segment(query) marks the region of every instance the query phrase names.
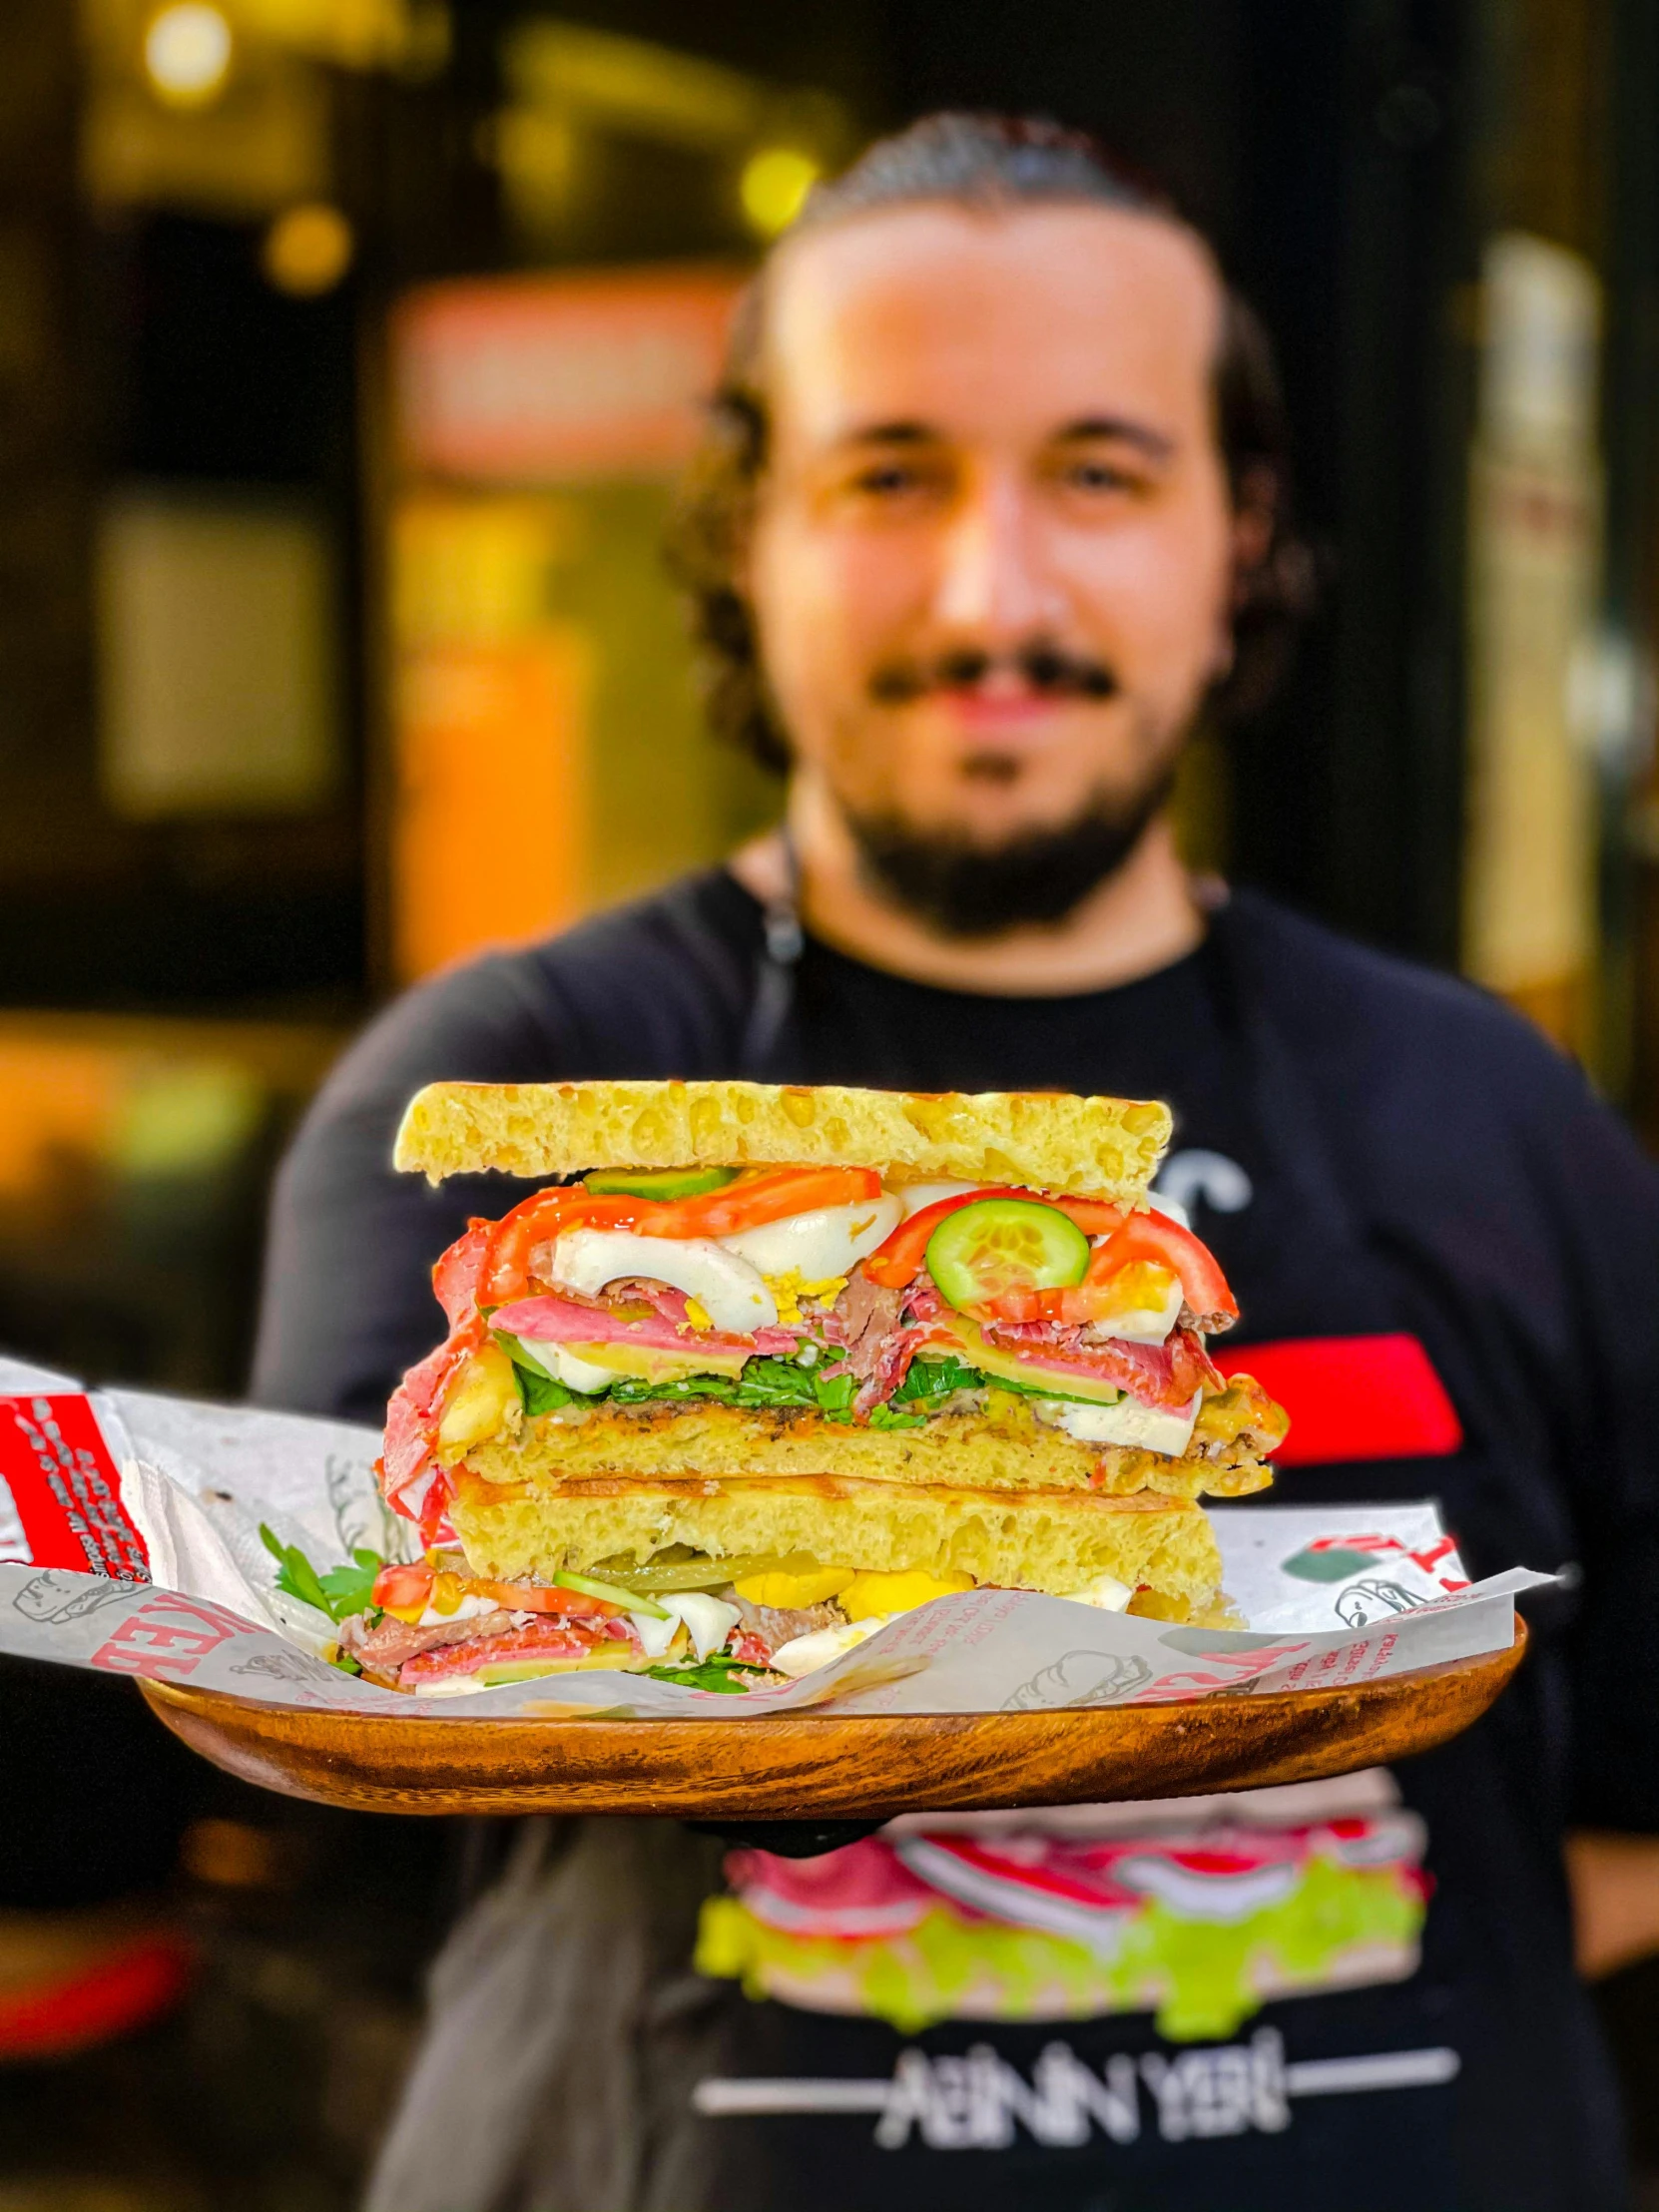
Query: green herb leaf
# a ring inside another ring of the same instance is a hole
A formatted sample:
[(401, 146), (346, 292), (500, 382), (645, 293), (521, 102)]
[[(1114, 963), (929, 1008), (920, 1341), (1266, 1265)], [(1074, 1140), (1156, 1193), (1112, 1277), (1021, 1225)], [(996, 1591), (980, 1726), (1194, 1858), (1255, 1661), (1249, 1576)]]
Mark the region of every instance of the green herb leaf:
[(838, 1422), (850, 1422), (852, 1418), (852, 1404), (858, 1388), (858, 1379), (848, 1372), (832, 1377), (814, 1376), (813, 1381), (818, 1406), (827, 1419)]
[(370, 1602), (374, 1582), (383, 1562), (374, 1554), (356, 1553), (357, 1564), (333, 1569), (316, 1578), (326, 1601), (326, 1608), (336, 1622), (365, 1610)]
[(355, 1677), (361, 1677), (362, 1668), (356, 1659), (342, 1650), (337, 1650), (332, 1664), (342, 1672)]
[(915, 1429), (927, 1426), (927, 1415), (923, 1413), (908, 1413), (896, 1410), (888, 1403), (879, 1403), (872, 1407), (867, 1416), (867, 1425), (876, 1429)]
[(794, 1362), (760, 1356), (747, 1362), (738, 1385), (737, 1401), (741, 1404), (794, 1404), (813, 1407), (819, 1405), (821, 1384), (815, 1371), (803, 1369)]
[(360, 1548), (353, 1552), (354, 1564), (335, 1568), (319, 1576), (299, 1547), (283, 1545), (267, 1525), (261, 1524), (260, 1533), (263, 1543), (279, 1564), (276, 1587), (320, 1611), (336, 1623), (367, 1608), (376, 1575), (384, 1563), (378, 1554)]
[(736, 1658), (729, 1653), (717, 1652), (701, 1663), (678, 1666), (654, 1666), (644, 1671), (652, 1678), (677, 1685), (723, 1694), (742, 1694), (753, 1686), (738, 1678), (745, 1674), (765, 1674), (771, 1670)]
[(652, 1383), (625, 1378), (612, 1386), (609, 1395), (611, 1402), (627, 1404), (658, 1400), (681, 1401), (709, 1398), (732, 1403), (737, 1399), (739, 1385), (729, 1379), (711, 1375), (693, 1375), (665, 1383)]
[(267, 1525), (261, 1524), (261, 1536), (268, 1549), (278, 1561), (277, 1588), (333, 1618), (337, 1618), (315, 1571), (301, 1550), (295, 1546), (283, 1546)]
[(903, 1381), (893, 1394), (891, 1402), (896, 1403), (945, 1397), (959, 1390), (983, 1388), (988, 1379), (979, 1371), (951, 1355), (941, 1358), (919, 1356), (912, 1363)]
[(1046, 1383), (1019, 1382), (997, 1376), (989, 1376), (984, 1379), (990, 1388), (1005, 1390), (1014, 1394), (1021, 1394), (1072, 1403), (1098, 1405), (1115, 1402), (1080, 1395)]

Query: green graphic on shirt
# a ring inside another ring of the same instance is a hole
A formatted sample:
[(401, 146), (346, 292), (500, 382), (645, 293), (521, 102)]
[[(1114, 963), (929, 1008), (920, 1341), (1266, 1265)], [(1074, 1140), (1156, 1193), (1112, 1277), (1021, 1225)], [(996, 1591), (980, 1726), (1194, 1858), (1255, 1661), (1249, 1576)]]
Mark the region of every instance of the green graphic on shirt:
[(1045, 1932), (960, 1918), (942, 1901), (905, 1933), (865, 1938), (803, 1936), (768, 1927), (738, 1898), (713, 1898), (703, 1909), (694, 1964), (705, 1975), (740, 1980), (749, 1996), (882, 2018), (906, 2034), (945, 2018), (1077, 2018), (1152, 2009), (1160, 2034), (1177, 2041), (1226, 2039), (1269, 1998), (1402, 1978), (1414, 1970), (1424, 1905), (1415, 1885), (1392, 1868), (1355, 1869), (1316, 1853), (1291, 1896), (1232, 1924), (1180, 1917), (1156, 1899), (1117, 1925), (1111, 1951)]

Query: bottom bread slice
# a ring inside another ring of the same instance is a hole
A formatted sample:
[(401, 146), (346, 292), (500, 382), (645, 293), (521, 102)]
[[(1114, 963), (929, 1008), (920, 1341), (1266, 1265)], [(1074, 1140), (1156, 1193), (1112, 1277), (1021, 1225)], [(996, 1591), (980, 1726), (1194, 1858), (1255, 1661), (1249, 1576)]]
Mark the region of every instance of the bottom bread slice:
[(719, 1557), (806, 1552), (821, 1563), (864, 1570), (968, 1574), (977, 1582), (1065, 1595), (1106, 1574), (1176, 1602), (1171, 1617), (1184, 1618), (1215, 1603), (1223, 1570), (1214, 1534), (1203, 1509), (1188, 1500), (1147, 1493), (1117, 1496), (1062, 1490), (1012, 1492), (861, 1480), (824, 1475), (722, 1482), (696, 1479), (507, 1484), (459, 1466), (450, 1515), (472, 1571), (496, 1579), (550, 1578), (560, 1571), (591, 1571), (603, 1561), (641, 1564), (676, 1544)]

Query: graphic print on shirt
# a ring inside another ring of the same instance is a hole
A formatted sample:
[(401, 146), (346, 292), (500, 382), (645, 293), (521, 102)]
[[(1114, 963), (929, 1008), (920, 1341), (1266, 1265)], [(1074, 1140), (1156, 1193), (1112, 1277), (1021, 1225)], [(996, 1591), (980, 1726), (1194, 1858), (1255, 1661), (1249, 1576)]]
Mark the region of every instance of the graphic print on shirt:
[(1170, 2143), (1285, 2131), (1293, 2124), (1295, 2102), (1307, 2098), (1442, 2086), (1454, 2081), (1462, 2065), (1457, 2052), (1443, 2045), (1335, 2058), (1290, 2060), (1280, 2031), (1261, 2027), (1246, 2042), (1180, 2051), (1176, 2054), (1112, 2052), (1094, 2068), (1063, 2039), (1045, 2044), (1027, 2077), (986, 2043), (959, 2054), (930, 2055), (911, 2046), (900, 2053), (890, 2078), (846, 2079), (706, 2077), (693, 2089), (693, 2107), (707, 2117), (732, 2119), (812, 2114), (874, 2115), (874, 2145), (891, 2153), (913, 2143), (935, 2151), (1006, 2151), (1021, 2132), (1046, 2148), (1075, 2148), (1100, 2139), (1127, 2146), (1150, 2134)]
[(1239, 1164), (1218, 1151), (1202, 1148), (1189, 1148), (1170, 1153), (1161, 1166), (1151, 1196), (1157, 1204), (1179, 1213), (1189, 1227), (1200, 1201), (1221, 1215), (1241, 1212), (1251, 1204), (1255, 1194), (1250, 1176)]
[(1400, 1805), (1390, 1778), (1378, 1771), (1321, 1789), (1329, 1800), (1269, 1792), (1175, 1806), (1093, 1808), (1093, 1830), (1025, 1815), (1028, 1826), (960, 1823), (913, 1829), (907, 1824), (809, 1862), (738, 1850), (726, 1862), (731, 1894), (705, 1903), (694, 1964), (704, 1975), (740, 1981), (746, 1994), (803, 2010), (876, 2017), (909, 2034), (942, 2020), (1090, 2019), (1150, 2011), (1160, 2035), (1176, 2043), (1227, 2037), (1271, 2000), (1408, 1979), (1417, 1969), (1427, 1890), (1423, 1823)]

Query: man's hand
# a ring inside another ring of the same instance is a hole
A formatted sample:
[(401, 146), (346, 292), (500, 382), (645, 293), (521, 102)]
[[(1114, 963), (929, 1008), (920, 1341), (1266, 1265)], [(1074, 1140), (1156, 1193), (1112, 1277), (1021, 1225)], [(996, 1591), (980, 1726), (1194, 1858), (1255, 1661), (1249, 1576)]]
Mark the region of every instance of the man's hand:
[(1566, 1839), (1566, 1860), (1574, 1913), (1576, 1957), (1580, 1974), (1593, 1981), (1659, 1949), (1659, 1837), (1580, 1831)]

